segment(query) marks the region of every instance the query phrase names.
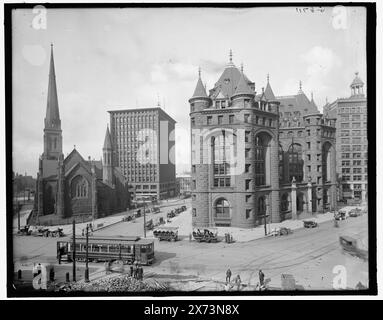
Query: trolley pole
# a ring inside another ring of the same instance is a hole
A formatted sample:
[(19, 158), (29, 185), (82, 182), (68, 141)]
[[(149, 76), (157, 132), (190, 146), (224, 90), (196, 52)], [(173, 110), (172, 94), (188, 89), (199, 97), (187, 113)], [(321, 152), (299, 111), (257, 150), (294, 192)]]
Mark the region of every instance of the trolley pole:
[(86, 258), (85, 275), (85, 282), (89, 282), (89, 276), (88, 259), (88, 250), (89, 234), (89, 225), (87, 225), (86, 228)]
[(76, 279), (76, 249), (75, 232), (75, 220), (73, 220), (73, 236), (72, 243), (73, 249), (72, 253), (73, 267), (73, 280), (75, 283)]

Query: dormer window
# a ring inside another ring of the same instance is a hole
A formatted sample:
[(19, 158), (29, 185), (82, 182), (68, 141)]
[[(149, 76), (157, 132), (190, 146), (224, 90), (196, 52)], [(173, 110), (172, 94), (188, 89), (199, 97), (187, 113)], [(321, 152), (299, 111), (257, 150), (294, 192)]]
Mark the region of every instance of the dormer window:
[(231, 83), (230, 82), (230, 80), (231, 79), (228, 78), (224, 79), (224, 83), (227, 84)]

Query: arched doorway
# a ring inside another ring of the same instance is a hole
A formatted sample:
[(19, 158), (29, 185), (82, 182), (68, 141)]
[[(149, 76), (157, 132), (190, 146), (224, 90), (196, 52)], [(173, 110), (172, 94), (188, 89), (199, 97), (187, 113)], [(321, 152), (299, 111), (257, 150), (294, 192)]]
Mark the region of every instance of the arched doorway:
[(224, 198), (220, 198), (215, 202), (214, 209), (214, 217), (215, 225), (218, 226), (230, 226), (231, 224), (231, 216), (230, 203)]

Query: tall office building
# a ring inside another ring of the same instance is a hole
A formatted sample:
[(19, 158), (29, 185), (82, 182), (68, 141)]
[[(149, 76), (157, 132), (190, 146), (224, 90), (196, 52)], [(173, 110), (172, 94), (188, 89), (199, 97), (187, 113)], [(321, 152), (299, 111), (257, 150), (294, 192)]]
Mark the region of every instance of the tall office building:
[(175, 164), (174, 159), (175, 150), (174, 131), (176, 121), (159, 107), (147, 108), (121, 110), (115, 110), (109, 111), (110, 115), (110, 124), (113, 149), (112, 156), (114, 165), (119, 167), (129, 182), (135, 189), (135, 196), (137, 200), (145, 198), (151, 198), (162, 199), (174, 196), (176, 189)]
[(364, 91), (364, 84), (356, 72), (355, 77), (350, 86), (351, 90), (351, 95), (347, 98), (339, 98), (333, 102), (325, 105), (324, 110), (329, 116), (337, 118), (337, 137), (336, 141), (337, 161), (337, 171), (340, 181), (340, 197), (346, 199), (367, 200), (368, 178), (368, 155), (367, 126), (367, 100)]

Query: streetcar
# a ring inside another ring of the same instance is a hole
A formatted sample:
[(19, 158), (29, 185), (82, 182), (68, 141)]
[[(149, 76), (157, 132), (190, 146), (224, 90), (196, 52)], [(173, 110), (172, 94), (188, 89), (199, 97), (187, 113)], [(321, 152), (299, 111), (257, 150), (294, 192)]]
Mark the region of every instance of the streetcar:
[[(98, 262), (101, 261), (110, 261), (121, 260), (125, 264), (132, 264), (135, 262), (146, 265), (151, 265), (154, 260), (154, 240), (146, 239), (142, 239), (138, 236), (111, 237), (105, 236), (92, 236), (88, 238), (88, 261)], [(57, 259), (60, 261), (66, 261), (71, 262), (73, 259), (73, 238), (66, 241), (57, 241)], [(86, 261), (86, 237), (76, 237), (75, 245), (76, 249), (75, 257), (76, 261)]]

